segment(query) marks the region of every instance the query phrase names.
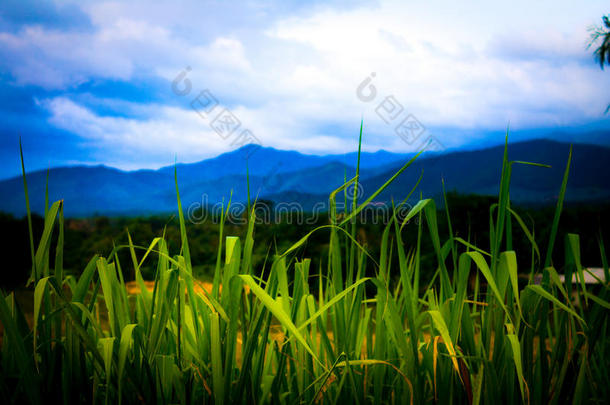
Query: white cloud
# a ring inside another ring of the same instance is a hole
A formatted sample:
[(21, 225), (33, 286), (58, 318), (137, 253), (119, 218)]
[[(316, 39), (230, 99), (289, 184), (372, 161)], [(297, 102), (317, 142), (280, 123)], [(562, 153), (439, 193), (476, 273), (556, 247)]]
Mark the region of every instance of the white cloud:
[(99, 150), (98, 159), (114, 166), (125, 168), (157, 167), (173, 163), (174, 157), (179, 156), (181, 160), (191, 161), (213, 156), (228, 150), (228, 146), (195, 112), (172, 107), (154, 105), (148, 107), (153, 118), (144, 120), (98, 115), (66, 98), (60, 97), (48, 100), (42, 103), (48, 110), (50, 114), (49, 122), (56, 127), (81, 134), (84, 142)]
[[(47, 102), (52, 125), (75, 132), (100, 147), (148, 156), (147, 161), (177, 153), (181, 160), (197, 160), (229, 149), (228, 143), (222, 140), (188, 108), (188, 101), (199, 91), (207, 88), (268, 146), (321, 153), (354, 149), (360, 115), (364, 114), (367, 131), (366, 149), (410, 150), (373, 111), (384, 97), (392, 95), (429, 128), (489, 129), (522, 128), (584, 124), (603, 118), (610, 76), (594, 64), (586, 47), (588, 25), (598, 21), (602, 3), (549, 5), (550, 3), (495, 5), (475, 2), (462, 5), (435, 4), (429, 5), (384, 1), (377, 5), (344, 10), (322, 7), (306, 12), (273, 14), (265, 7), (175, 5), (168, 3), (99, 3), (84, 6), (94, 25), (90, 33), (63, 32), (30, 25), (16, 33), (0, 33), (0, 54), (5, 57), (5, 66), (19, 82), (62, 91), (92, 78), (130, 80), (146, 70), (168, 80), (167, 93), (171, 92), (170, 82), (187, 65), (194, 92), (183, 100), (176, 96), (177, 107), (151, 104), (149, 117), (122, 118), (99, 115), (66, 97), (57, 97)], [(376, 101), (366, 104), (356, 98), (356, 86), (373, 71), (377, 74), (373, 82), (378, 92)], [(458, 146), (469, 139), (443, 139), (446, 146)]]
[[(316, 134), (310, 130), (306, 131), (286, 116), (272, 114), (273, 107), (266, 107), (259, 110), (250, 109), (240, 106), (230, 111), (241, 121), (241, 126), (231, 135), (225, 139), (219, 136), (210, 125), (211, 119), (226, 107), (219, 104), (210, 116), (202, 117), (192, 109), (153, 105), (147, 107), (151, 118), (143, 120), (119, 117), (99, 115), (67, 98), (59, 97), (39, 102), (50, 114), (49, 122), (57, 128), (81, 134), (84, 142), (100, 152), (96, 155), (99, 160), (116, 167), (127, 169), (140, 168), (156, 168), (173, 163), (175, 157), (184, 162), (196, 161), (239, 148), (239, 134), (246, 129), (250, 130), (261, 142), (263, 146), (273, 145), (282, 149), (295, 149), (316, 153), (326, 153), (334, 150), (347, 151), (353, 149), (351, 145), (340, 139), (323, 133)], [(302, 132), (307, 132), (312, 135), (303, 138)]]

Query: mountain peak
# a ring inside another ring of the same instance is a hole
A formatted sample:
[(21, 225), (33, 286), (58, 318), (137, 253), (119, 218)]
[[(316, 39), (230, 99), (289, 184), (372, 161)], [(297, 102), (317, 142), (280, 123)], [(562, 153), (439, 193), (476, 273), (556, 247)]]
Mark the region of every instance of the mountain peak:
[[(181, 198), (186, 211), (191, 204), (214, 203), (227, 199), (233, 189), (233, 201), (244, 202), (247, 194), (247, 172), (251, 191), (260, 198), (309, 195), (302, 202), (310, 204), (343, 184), (345, 177), (351, 178), (355, 172), (357, 152), (325, 156), (311, 155), (255, 145), (245, 145), (240, 148), (213, 158), (195, 163), (177, 165), (177, 172)], [(153, 170), (123, 171), (102, 165), (82, 166), (51, 168), (49, 175), (50, 201), (64, 199), (66, 215), (73, 216), (77, 215), (166, 212), (175, 211), (175, 185), (173, 181), (174, 166)], [(437, 195), (443, 177), (448, 191), (492, 195), (496, 193), (504, 146), (498, 145), (478, 150), (455, 151), (421, 157), (379, 196), (379, 198), (402, 197), (417, 181), (422, 169), (425, 174), (417, 191), (430, 198)], [(536, 139), (509, 144), (509, 158), (551, 165), (551, 169), (519, 165), (514, 167), (511, 185), (511, 197), (516, 201), (552, 201), (561, 182), (568, 155), (569, 145), (553, 139)], [(605, 165), (610, 159), (610, 148), (575, 143), (567, 199), (610, 199), (610, 177), (606, 175)], [(361, 153), (360, 183), (366, 195), (370, 195), (385, 183), (412, 154), (399, 154), (383, 150)], [(0, 211), (21, 215), (25, 212), (22, 178), (16, 177), (0, 182)], [(47, 170), (28, 173), (27, 178), (32, 211), (43, 213)], [(243, 159), (243, 153), (251, 152), (249, 160)]]

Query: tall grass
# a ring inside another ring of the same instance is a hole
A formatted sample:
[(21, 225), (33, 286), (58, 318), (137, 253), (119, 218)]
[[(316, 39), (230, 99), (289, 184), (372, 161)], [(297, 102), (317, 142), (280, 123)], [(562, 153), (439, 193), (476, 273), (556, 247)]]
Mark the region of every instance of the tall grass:
[[(331, 222), (310, 232), (284, 252), (275, 252), (262, 268), (253, 268), (251, 258), (254, 242), (254, 205), (250, 207), (248, 231), (244, 240), (220, 232), (216, 270), (211, 291), (199, 288), (193, 277), (185, 220), (176, 183), (181, 240), (180, 252), (170, 252), (163, 234), (147, 246), (119, 245), (106, 257), (94, 256), (78, 278), (63, 273), (63, 202), (55, 202), (46, 210), (44, 232), (37, 242), (30, 231), (32, 251), (33, 321), (28, 322), (13, 293), (0, 295), (0, 321), (3, 327), (0, 367), (0, 395), (6, 403), (206, 403), (472, 403), (602, 403), (610, 399), (608, 321), (610, 293), (605, 280), (594, 293), (585, 285), (577, 235), (567, 235), (564, 265), (566, 284), (561, 282), (552, 256), (568, 176), (570, 156), (560, 192), (551, 236), (542, 252), (531, 230), (510, 206), (509, 189), (512, 164), (505, 151), (498, 203), (489, 208), (490, 241), (477, 247), (448, 231), (438, 231), (435, 201), (424, 198), (402, 219), (395, 215), (382, 232), (379, 257), (372, 257), (358, 239), (357, 213), (397, 176), (363, 202), (354, 201), (349, 212), (337, 213), (335, 201), (358, 176), (331, 193)], [(328, 252), (319, 269), (311, 268), (309, 259), (301, 257), (302, 247), (313, 233), (328, 233)], [(511, 235), (523, 231), (531, 242), (531, 263), (517, 263)], [(437, 261), (436, 268), (420, 267), (421, 241), (430, 237)], [(144, 263), (156, 263), (154, 290), (148, 291), (140, 271)], [(131, 296), (126, 292), (123, 268), (131, 268), (141, 292)], [(404, 246), (401, 234), (417, 231), (417, 245)], [(600, 258), (608, 281), (608, 265), (603, 243), (600, 239)], [(129, 250), (132, 263), (119, 263), (119, 250)], [(541, 285), (533, 284), (533, 275), (543, 274)], [(52, 240), (57, 240), (54, 259), (50, 254)], [(519, 274), (529, 274), (529, 282), (519, 278)], [(414, 158), (401, 167), (399, 174), (413, 162)], [(579, 282), (571, 283), (574, 272)]]

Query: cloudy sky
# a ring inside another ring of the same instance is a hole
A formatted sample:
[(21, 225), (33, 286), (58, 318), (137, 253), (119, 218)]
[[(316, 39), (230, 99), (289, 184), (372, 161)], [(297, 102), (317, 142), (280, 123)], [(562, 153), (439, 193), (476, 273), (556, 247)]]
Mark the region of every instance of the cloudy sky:
[(78, 1), (37, 2), (2, 0), (0, 10), (0, 178), (19, 174), (18, 140), (21, 135), (29, 170), (71, 164), (104, 164), (125, 169), (155, 168), (179, 161), (196, 161), (235, 149), (247, 139), (272, 147), (318, 154), (355, 151), (361, 116), (365, 122), (364, 150), (412, 151), (431, 137), (447, 149), (499, 143), (509, 123), (515, 139), (544, 136), (559, 130), (578, 134), (580, 141), (610, 143), (599, 131), (610, 127), (610, 119), (603, 113), (610, 100), (610, 72), (600, 70), (587, 46), (591, 29), (610, 9), (601, 1), (513, 1), (500, 5), (486, 1), (451, 2), (324, 2), (306, 4), (285, 1), (201, 2), (134, 1), (127, 3)]

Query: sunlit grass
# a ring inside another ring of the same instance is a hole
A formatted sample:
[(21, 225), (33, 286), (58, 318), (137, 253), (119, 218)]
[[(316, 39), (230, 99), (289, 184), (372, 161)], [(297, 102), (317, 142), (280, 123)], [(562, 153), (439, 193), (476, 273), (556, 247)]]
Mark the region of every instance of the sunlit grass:
[[(43, 236), (32, 247), (33, 319), (28, 322), (13, 293), (0, 296), (0, 321), (3, 327), (0, 368), (0, 394), (6, 402), (109, 403), (425, 403), (527, 403), (604, 402), (609, 396), (608, 283), (604, 280), (593, 293), (585, 286), (577, 235), (567, 235), (565, 261), (561, 266), (551, 262), (569, 170), (569, 156), (550, 238), (539, 248), (532, 229), (510, 208), (509, 189), (512, 163), (505, 152), (498, 202), (489, 208), (490, 240), (477, 246), (452, 234), (449, 220), (449, 238), (441, 240), (434, 200), (421, 200), (404, 219), (392, 218), (378, 243), (381, 253), (375, 258), (357, 240), (357, 213), (396, 177), (359, 205), (355, 200), (350, 212), (337, 216), (335, 201), (358, 176), (330, 194), (331, 222), (304, 236), (291, 247), (268, 258), (261, 269), (251, 266), (254, 241), (254, 205), (250, 206), (248, 231), (244, 240), (221, 233), (214, 281), (205, 285), (194, 279), (184, 218), (178, 193), (181, 251), (169, 252), (164, 235), (154, 239), (149, 246), (118, 245), (108, 257), (94, 256), (78, 278), (63, 273), (63, 204), (60, 200), (47, 207)], [(317, 270), (300, 254), (311, 233), (328, 233), (328, 251)], [(531, 244), (531, 263), (517, 263), (511, 235), (524, 231)], [(421, 241), (430, 237), (437, 260), (436, 268), (421, 268)], [(139, 271), (145, 263), (156, 265), (155, 282), (145, 281)], [(415, 231), (418, 236), (415, 246), (405, 246), (400, 235)], [(604, 245), (600, 239), (600, 261), (609, 280)], [(118, 251), (129, 250), (131, 263), (120, 263)], [(124, 281), (123, 270), (135, 273), (135, 281)], [(55, 258), (50, 255), (53, 233), (56, 237)], [(558, 280), (558, 267), (566, 274), (566, 284)], [(540, 285), (533, 284), (533, 275), (544, 274)], [(526, 283), (517, 274), (530, 275)], [(429, 284), (420, 283), (425, 272)], [(570, 283), (575, 272), (579, 283)], [(399, 172), (408, 169), (412, 159)]]

